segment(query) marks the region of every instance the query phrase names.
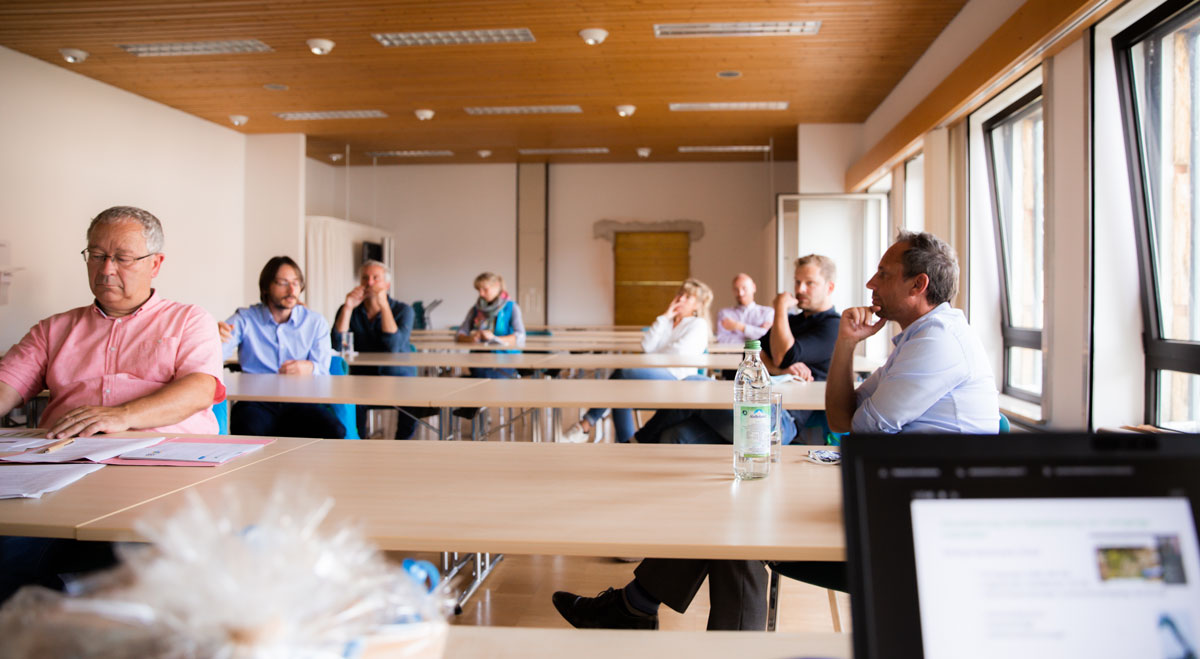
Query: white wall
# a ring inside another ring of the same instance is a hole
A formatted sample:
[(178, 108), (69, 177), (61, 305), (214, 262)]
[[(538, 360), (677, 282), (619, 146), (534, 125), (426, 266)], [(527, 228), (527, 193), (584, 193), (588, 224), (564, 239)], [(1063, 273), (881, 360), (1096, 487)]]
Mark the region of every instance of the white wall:
[(705, 236), (690, 246), (692, 276), (710, 285), (715, 292), (714, 310), (733, 304), (731, 280), (740, 271), (748, 272), (760, 285), (759, 302), (766, 304), (773, 264), (763, 262), (763, 227), (773, 218), (774, 193), (785, 192), (795, 177), (793, 163), (776, 163), (773, 183), (766, 163), (649, 163), (553, 166), (550, 173), (549, 298), (549, 323), (610, 324), (613, 317), (613, 268), (612, 243), (592, 236), (593, 223), (602, 220), (653, 222), (686, 219), (704, 223)]
[(91, 302), (84, 264), (78, 253), (86, 244), (84, 234), (90, 217), (113, 205), (135, 205), (154, 213), (164, 224), (166, 259), (155, 285), (166, 298), (199, 304), (217, 316), (239, 299), (244, 278), (242, 253), (245, 140), (241, 134), (0, 46), (0, 140), (7, 156), (0, 160), (0, 179), (5, 183), (0, 198), (0, 239), (12, 243), (13, 265), (24, 269), (15, 274), (8, 305), (0, 307), (0, 350), (8, 350), (40, 318)]
[(867, 147), (874, 146), (883, 137), (976, 49), (988, 37), (1023, 4), (1025, 0), (970, 0), (950, 22), (879, 106), (874, 109), (864, 124), (863, 139)]
[(828, 193), (837, 194), (845, 192), (845, 172), (863, 153), (863, 124), (800, 124), (797, 131), (797, 170), (798, 192), (802, 194), (813, 193)]
[(314, 215), (334, 217), (343, 217), (345, 213), (344, 199), (341, 195), (344, 188), (345, 166), (335, 166), (310, 158), (305, 158), (305, 203), (306, 215)]
[(272, 256), (289, 255), (304, 269), (305, 192), (305, 136), (300, 134), (248, 135), (246, 142), (245, 165), (246, 169), (244, 267), (247, 274), (243, 284), (243, 296), (238, 306), (257, 302), (260, 296), (257, 280), (262, 267)]
[[(442, 327), (459, 324), (477, 296), (471, 284), (477, 274), (493, 270), (511, 283), (516, 275), (516, 166), (511, 164), (464, 165), (408, 165), (352, 166), (350, 176), (350, 218), (343, 218), (389, 231), (396, 237), (393, 297), (406, 302), (444, 300), (431, 316), (435, 326)], [(334, 178), (335, 186), (333, 216), (344, 217), (343, 176), (339, 169)], [(309, 172), (328, 166), (309, 160)], [(324, 185), (327, 180), (317, 176), (309, 185)], [(309, 206), (310, 214), (319, 214), (319, 209)]]

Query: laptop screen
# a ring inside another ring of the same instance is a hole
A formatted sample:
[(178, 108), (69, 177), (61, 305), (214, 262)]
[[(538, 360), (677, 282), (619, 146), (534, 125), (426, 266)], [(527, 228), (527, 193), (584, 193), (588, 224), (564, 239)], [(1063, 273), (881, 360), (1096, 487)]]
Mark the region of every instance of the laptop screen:
[(851, 584), (856, 657), (1003, 657), (1026, 656), (1148, 657), (1198, 657), (1200, 624), (1200, 549), (1197, 538), (1197, 518), (1200, 505), (1200, 436), (1155, 437), (1081, 434), (984, 437), (854, 437), (844, 443), (848, 559)]

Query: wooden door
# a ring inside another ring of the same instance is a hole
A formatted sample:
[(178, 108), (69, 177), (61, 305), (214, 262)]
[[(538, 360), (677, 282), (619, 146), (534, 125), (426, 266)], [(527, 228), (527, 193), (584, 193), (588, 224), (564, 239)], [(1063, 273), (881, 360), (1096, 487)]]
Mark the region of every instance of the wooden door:
[(666, 309), (682, 282), (689, 277), (689, 236), (687, 232), (619, 232), (615, 234), (614, 251), (614, 325), (649, 325)]

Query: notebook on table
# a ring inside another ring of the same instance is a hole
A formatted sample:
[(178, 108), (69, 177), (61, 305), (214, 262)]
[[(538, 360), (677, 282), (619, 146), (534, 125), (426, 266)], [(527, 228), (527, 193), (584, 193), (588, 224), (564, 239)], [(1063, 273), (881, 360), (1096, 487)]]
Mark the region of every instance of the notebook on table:
[(1090, 435), (1081, 433), (984, 436), (852, 436), (843, 443), (843, 482), (855, 658), (893, 657), (939, 659), (950, 657), (1091, 657), (1196, 658), (1200, 653), (1200, 435)]

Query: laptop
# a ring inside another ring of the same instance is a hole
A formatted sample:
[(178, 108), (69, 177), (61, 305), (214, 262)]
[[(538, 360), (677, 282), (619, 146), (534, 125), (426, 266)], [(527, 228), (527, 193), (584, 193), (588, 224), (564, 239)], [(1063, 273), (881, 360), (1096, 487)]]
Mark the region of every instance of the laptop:
[(1200, 550), (1196, 531), (1200, 517), (1200, 435), (1055, 434), (987, 436), (853, 436), (843, 441), (843, 481), (855, 659), (902, 658), (1079, 657), (1197, 658), (1200, 654)]

